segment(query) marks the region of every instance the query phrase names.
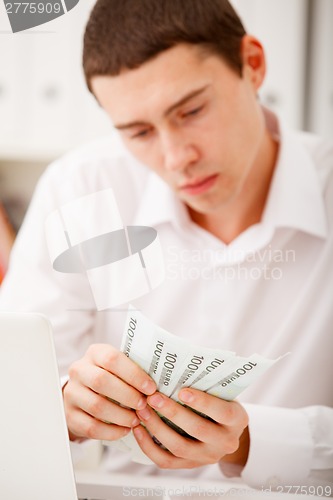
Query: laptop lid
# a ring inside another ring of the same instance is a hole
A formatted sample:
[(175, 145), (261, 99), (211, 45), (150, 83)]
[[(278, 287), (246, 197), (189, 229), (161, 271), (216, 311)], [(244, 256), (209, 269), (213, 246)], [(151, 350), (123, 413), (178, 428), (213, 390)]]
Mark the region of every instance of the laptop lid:
[(0, 483), (0, 497), (7, 500), (77, 500), (76, 489), (72, 465), (57, 365), (50, 324), (44, 316), (32, 313), (0, 313)]

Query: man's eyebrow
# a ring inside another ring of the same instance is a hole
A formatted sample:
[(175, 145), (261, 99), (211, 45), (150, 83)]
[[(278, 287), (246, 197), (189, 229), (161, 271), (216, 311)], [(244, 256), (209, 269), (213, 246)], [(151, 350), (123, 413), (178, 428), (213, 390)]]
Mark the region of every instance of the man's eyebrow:
[[(163, 113), (166, 118), (170, 113), (176, 109), (189, 101), (193, 98), (203, 93), (209, 86), (208, 84), (200, 88), (193, 90), (181, 98), (173, 104)], [(114, 127), (119, 130), (122, 130), (135, 127), (147, 125), (147, 122), (141, 121), (136, 121), (122, 124), (115, 124)]]

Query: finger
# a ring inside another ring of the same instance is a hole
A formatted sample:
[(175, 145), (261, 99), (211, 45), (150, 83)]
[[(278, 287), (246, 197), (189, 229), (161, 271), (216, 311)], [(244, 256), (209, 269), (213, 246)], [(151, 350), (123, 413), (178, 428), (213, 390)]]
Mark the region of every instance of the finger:
[(120, 426), (113, 424), (107, 424), (97, 420), (81, 410), (72, 407), (69, 411), (66, 412), (66, 417), (68, 428), (71, 434), (77, 437), (85, 438), (89, 439), (108, 440), (112, 441), (120, 439), (125, 436), (130, 432), (129, 428)]
[(139, 424), (139, 420), (133, 410), (126, 409), (98, 394), (84, 386), (81, 386), (75, 382), (71, 382), (67, 390), (70, 394), (69, 395), (71, 405), (80, 409), (99, 420), (107, 423), (111, 423), (126, 427), (132, 427)]
[[(172, 453), (176, 457), (192, 461), (194, 456), (196, 459), (196, 463), (202, 465), (201, 462), (202, 457), (206, 457), (206, 453), (203, 453), (203, 443), (182, 436), (168, 425), (162, 421), (160, 417), (156, 413), (156, 412), (147, 406), (145, 409), (137, 412), (139, 417), (143, 422), (150, 434), (166, 447), (168, 451)], [(186, 410), (189, 412), (194, 413), (190, 410)]]
[(95, 364), (114, 374), (128, 384), (144, 394), (152, 394), (156, 389), (156, 384), (138, 365), (131, 360), (123, 353), (119, 351), (112, 346), (108, 345), (95, 344), (90, 347), (87, 352), (88, 355)]
[(146, 398), (142, 393), (130, 386), (125, 382), (106, 370), (93, 364), (84, 363), (82, 360), (75, 363), (70, 367), (69, 374), (71, 379), (78, 380), (80, 384), (88, 387), (96, 393), (100, 394), (118, 402), (127, 407), (137, 409), (146, 407)]
[(197, 461), (184, 459), (173, 455), (173, 454), (166, 450), (162, 449), (159, 445), (154, 442), (149, 433), (142, 425), (134, 428), (133, 433), (142, 451), (159, 467), (163, 469), (181, 469), (188, 468), (188, 469), (196, 467), (200, 465)]
[(198, 390), (186, 388), (179, 392), (178, 396), (181, 401), (190, 407), (198, 411), (203, 413), (211, 418), (216, 422), (226, 427), (232, 427), (236, 426), (243, 430), (248, 424), (248, 417), (244, 408), (236, 401), (227, 401)]
[[(185, 407), (173, 400), (159, 393), (155, 393), (154, 395), (148, 397), (147, 400), (148, 404), (157, 410), (161, 414), (166, 417), (188, 434), (201, 442), (214, 445), (218, 442), (226, 439), (227, 431), (221, 426), (197, 414), (190, 409)], [(139, 418), (143, 414), (147, 413), (145, 408), (144, 410), (138, 412)]]

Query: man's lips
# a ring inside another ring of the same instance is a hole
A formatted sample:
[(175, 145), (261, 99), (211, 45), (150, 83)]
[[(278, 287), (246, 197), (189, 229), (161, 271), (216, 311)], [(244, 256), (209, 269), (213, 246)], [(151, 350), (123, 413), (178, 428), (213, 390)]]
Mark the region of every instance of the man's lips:
[(183, 192), (194, 195), (203, 193), (204, 192), (211, 188), (217, 179), (218, 175), (219, 174), (214, 174), (207, 177), (196, 180), (190, 183), (185, 184), (180, 187), (180, 190)]

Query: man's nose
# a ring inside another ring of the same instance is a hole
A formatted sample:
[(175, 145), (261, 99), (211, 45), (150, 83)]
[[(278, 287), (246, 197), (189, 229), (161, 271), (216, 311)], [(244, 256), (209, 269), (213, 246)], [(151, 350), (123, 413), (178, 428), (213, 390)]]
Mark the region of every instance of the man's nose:
[(176, 134), (168, 134), (168, 136), (163, 138), (164, 162), (165, 169), (171, 171), (178, 170), (182, 170), (198, 160), (198, 152), (195, 146), (188, 141), (184, 138)]

